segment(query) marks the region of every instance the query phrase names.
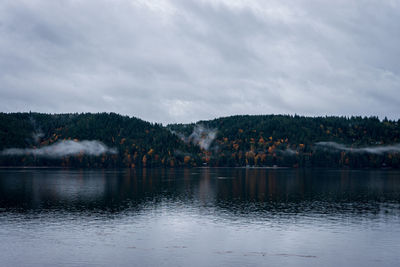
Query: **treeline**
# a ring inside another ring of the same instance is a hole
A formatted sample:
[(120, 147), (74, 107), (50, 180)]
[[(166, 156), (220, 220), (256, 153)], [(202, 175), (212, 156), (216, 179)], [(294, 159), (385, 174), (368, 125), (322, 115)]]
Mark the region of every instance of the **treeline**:
[[(84, 140), (97, 140), (119, 151), (115, 154), (104, 153), (98, 156), (90, 156), (83, 153), (60, 157), (43, 157), (28, 152), (22, 155), (0, 154), (0, 166), (51, 166), (74, 167), (101, 167), (110, 168), (127, 167), (131, 168), (154, 167), (175, 167), (216, 166), (220, 167), (259, 166), (308, 167), (351, 168), (400, 168), (400, 153), (396, 149), (374, 153), (365, 151), (318, 146), (317, 142), (333, 142), (353, 148), (368, 147), (374, 148), (400, 143), (400, 121), (380, 120), (376, 117), (310, 117), (282, 115), (234, 116), (199, 122), (195, 124), (174, 124), (164, 127), (160, 124), (153, 124), (133, 117), (123, 116), (114, 113), (80, 114), (0, 113), (0, 150), (15, 148), (40, 149), (67, 140), (73, 140), (77, 142)], [(206, 141), (211, 144), (206, 149), (198, 144)], [(196, 130), (201, 124), (201, 130)]]
[(365, 147), (380, 147), (400, 143), (400, 121), (392, 121), (385, 118), (382, 122), (376, 117), (311, 117), (283, 115), (239, 115), (206, 121), (201, 121), (196, 124), (179, 124), (167, 125), (171, 130), (189, 135), (198, 124), (210, 130), (217, 129), (217, 136), (203, 161), (212, 166), (273, 166), (298, 167), (363, 168), (400, 167), (400, 147), (395, 151), (379, 153), (363, 153), (317, 146), (317, 142), (334, 142), (354, 148)]
[[(97, 156), (90, 156), (83, 153), (61, 157), (41, 157), (28, 153), (22, 156), (4, 155), (0, 156), (0, 166), (52, 166), (75, 167), (128, 167), (132, 168), (141, 167), (158, 167), (193, 166), (192, 162), (184, 162), (184, 154), (197, 153), (201, 150), (194, 146), (189, 146), (184, 143), (175, 135), (160, 124), (153, 124), (133, 117), (123, 116), (114, 113), (82, 114), (64, 114), (14, 113), (8, 114), (0, 113), (0, 150), (12, 148), (29, 148), (38, 149), (67, 140), (73, 140), (77, 142), (85, 140), (97, 140), (109, 147), (117, 149), (117, 154), (104, 154)], [(183, 155), (176, 155), (176, 151), (182, 151)]]

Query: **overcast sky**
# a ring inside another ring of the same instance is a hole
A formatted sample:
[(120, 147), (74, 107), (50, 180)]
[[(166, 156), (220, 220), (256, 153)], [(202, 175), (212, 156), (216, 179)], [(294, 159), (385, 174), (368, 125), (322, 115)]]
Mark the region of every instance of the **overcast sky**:
[(114, 112), (137, 117), (154, 122), (188, 122), (236, 114), (271, 114), (332, 115), (376, 115), (393, 119), (400, 119), (400, 0), (340, 0), (330, 1), (304, 0), (288, 1), (184, 0), (180, 1), (158, 0), (72, 0), (68, 1), (48, 0), (0, 0), (0, 111), (77, 112)]

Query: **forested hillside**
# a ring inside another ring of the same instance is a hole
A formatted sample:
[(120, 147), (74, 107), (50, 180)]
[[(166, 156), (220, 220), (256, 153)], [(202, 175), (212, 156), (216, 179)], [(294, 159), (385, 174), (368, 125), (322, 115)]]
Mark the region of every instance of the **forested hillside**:
[(357, 117), (310, 117), (279, 115), (234, 116), (199, 122), (195, 124), (174, 124), (164, 127), (160, 124), (153, 124), (133, 117), (123, 116), (114, 113), (80, 114), (0, 113), (0, 166), (51, 166), (74, 167), (122, 167), (137, 168), (148, 167), (243, 166), (281, 166), (285, 167), (376, 168), (400, 168), (400, 130), (399, 121), (380, 120), (376, 117), (365, 118)]
[(95, 140), (100, 141), (108, 147), (115, 149), (116, 153), (104, 153), (100, 155), (86, 155), (84, 150), (80, 153), (61, 157), (57, 156), (52, 156), (51, 151), (44, 156), (38, 156), (34, 153), (28, 153), (22, 156), (9, 153), (0, 157), (0, 165), (5, 166), (58, 166), (81, 167), (146, 167), (183, 165), (183, 157), (173, 155), (176, 150), (188, 153), (195, 153), (200, 151), (197, 147), (185, 145), (179, 138), (161, 125), (148, 123), (142, 120), (112, 113), (88, 114), (59, 114), (19, 113), (7, 114), (1, 113), (0, 118), (0, 150), (15, 148), (26, 148), (39, 149), (51, 146), (67, 140), (71, 140), (77, 143), (84, 140)]
[(400, 122), (385, 119), (381, 121), (376, 117), (365, 118), (359, 117), (311, 117), (280, 115), (245, 115), (220, 118), (208, 121), (201, 121), (196, 124), (174, 124), (168, 126), (172, 131), (189, 135), (199, 125), (206, 129), (217, 131), (216, 137), (203, 160), (214, 166), (267, 166), (308, 167), (343, 167), (362, 168), (399, 167), (400, 157)]

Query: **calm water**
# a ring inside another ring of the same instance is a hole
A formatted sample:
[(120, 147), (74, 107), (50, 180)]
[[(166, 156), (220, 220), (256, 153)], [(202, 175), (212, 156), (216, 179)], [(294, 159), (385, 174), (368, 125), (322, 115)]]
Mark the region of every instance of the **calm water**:
[(400, 172), (387, 170), (383, 171), (277, 170), (257, 169), (210, 169), (121, 171), (96, 170), (0, 169), (0, 266), (364, 266), (400, 266)]

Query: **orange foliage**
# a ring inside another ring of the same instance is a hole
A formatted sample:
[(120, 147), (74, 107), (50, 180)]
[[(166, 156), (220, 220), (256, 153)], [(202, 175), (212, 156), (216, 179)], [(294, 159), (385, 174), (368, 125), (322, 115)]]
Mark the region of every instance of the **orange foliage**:
[(147, 160), (147, 158), (145, 154), (142, 159), (143, 166), (146, 166)]
[(191, 158), (190, 156), (185, 156), (184, 159), (184, 163), (187, 164), (190, 162)]
[(270, 146), (268, 149), (268, 153), (272, 153), (274, 151), (275, 147), (276, 146)]

